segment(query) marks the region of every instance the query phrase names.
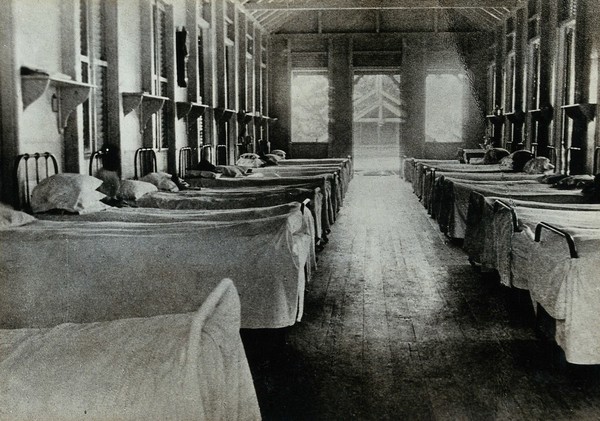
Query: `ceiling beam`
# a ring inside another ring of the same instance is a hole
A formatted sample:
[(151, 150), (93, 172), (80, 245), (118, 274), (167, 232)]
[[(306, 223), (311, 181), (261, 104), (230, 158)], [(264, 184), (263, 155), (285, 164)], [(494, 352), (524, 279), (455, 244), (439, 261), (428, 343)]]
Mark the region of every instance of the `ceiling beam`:
[(336, 10), (345, 9), (349, 10), (368, 9), (384, 9), (445, 8), (503, 8), (514, 9), (522, 4), (524, 0), (323, 0), (268, 2), (260, 2), (256, 0), (251, 0), (242, 7), (248, 10), (286, 10), (290, 11), (295, 10)]
[(484, 14), (483, 16), (479, 11), (468, 9), (461, 9), (458, 13), (463, 16), (468, 20), (480, 30), (487, 31), (493, 31), (498, 22), (494, 19)]

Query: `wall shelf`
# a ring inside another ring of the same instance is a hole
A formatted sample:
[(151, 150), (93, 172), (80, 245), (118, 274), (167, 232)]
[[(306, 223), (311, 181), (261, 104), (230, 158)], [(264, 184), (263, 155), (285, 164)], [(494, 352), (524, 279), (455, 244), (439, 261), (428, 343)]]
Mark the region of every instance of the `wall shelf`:
[(239, 111), (237, 115), (238, 122), (242, 124), (249, 124), (254, 118), (254, 112), (240, 111)]
[(265, 116), (264, 115), (261, 121), (261, 124), (265, 127), (269, 124), (273, 123), (278, 120), (276, 118)]
[(553, 107), (551, 106), (546, 106), (548, 107), (543, 107), (539, 109), (531, 110), (528, 111), (531, 115), (534, 120), (534, 121), (543, 122), (549, 122), (552, 120), (553, 116)]
[(39, 71), (29, 71), (30, 73), (21, 75), (21, 81), (23, 109), (25, 109), (36, 100), (41, 97), (51, 84), (56, 87), (56, 107), (58, 132), (62, 134), (67, 124), (69, 117), (76, 107), (85, 101), (89, 96), (91, 91), (92, 85), (72, 80), (65, 75), (59, 75), (55, 76)]
[(504, 115), (507, 120), (514, 124), (521, 124), (524, 122), (525, 118), (525, 113), (522, 111), (513, 111), (515, 112), (505, 113)]
[(144, 132), (146, 126), (152, 115), (158, 112), (163, 108), (165, 101), (169, 101), (169, 98), (160, 96), (152, 95), (146, 92), (123, 92), (122, 94), (124, 115), (128, 115), (133, 109), (138, 109), (138, 113), (140, 122), (140, 133)]
[(220, 107), (218, 108), (214, 108), (214, 117), (217, 122), (229, 121), (236, 113), (236, 111), (234, 110)]
[(499, 125), (504, 124), (505, 120), (504, 119), (504, 115), (502, 114), (497, 115), (497, 114), (486, 115), (486, 119), (495, 125)]
[(177, 114), (177, 118), (180, 119), (186, 117), (187, 123), (187, 127), (188, 131), (193, 125), (197, 123), (198, 118), (200, 118), (210, 106), (203, 104), (195, 102), (177, 102), (176, 105)]
[(580, 103), (578, 104), (573, 104), (562, 106), (561, 107), (565, 112), (568, 117), (574, 120), (579, 120), (590, 121), (594, 120), (596, 113), (596, 104), (584, 103)]

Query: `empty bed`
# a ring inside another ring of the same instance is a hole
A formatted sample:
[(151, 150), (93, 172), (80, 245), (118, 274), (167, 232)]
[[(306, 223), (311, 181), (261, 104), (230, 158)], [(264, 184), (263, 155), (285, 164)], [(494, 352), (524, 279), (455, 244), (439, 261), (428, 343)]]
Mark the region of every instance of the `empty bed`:
[[(0, 401), (0, 419), (121, 420), (259, 420), (260, 416), (252, 379), (239, 334), (240, 318), (239, 300), (232, 282), (224, 279), (206, 298), (195, 312), (183, 314), (155, 315), (151, 317), (123, 319), (105, 322), (94, 322), (94, 312), (69, 313), (66, 318), (77, 322), (42, 328), (0, 329)], [(55, 312), (64, 313), (64, 308), (56, 307)], [(58, 291), (49, 289), (47, 293), (51, 295)], [(101, 294), (111, 294), (105, 290)]]
[[(192, 311), (221, 278), (232, 278), (240, 294), (243, 328), (278, 328), (292, 325), (301, 318), (305, 284), (315, 263), (314, 248), (314, 224), (310, 212), (302, 212), (301, 204), (293, 203), (275, 207), (225, 211), (175, 211), (156, 209), (130, 209), (112, 210), (65, 218), (59, 215), (60, 221), (38, 220), (27, 225), (0, 230), (0, 243), (12, 245), (2, 252), (6, 262), (0, 271), (1, 287), (0, 302), (2, 327), (36, 326), (41, 321), (63, 322), (51, 312), (57, 305), (68, 309), (74, 305), (70, 296), (52, 298), (55, 302), (40, 301), (47, 290), (67, 285), (82, 296), (82, 301), (96, 302), (99, 291), (112, 291), (112, 295), (104, 295), (103, 308), (119, 307), (121, 312), (109, 311), (101, 320), (129, 317), (143, 317), (149, 313), (178, 313)], [(129, 306), (115, 305), (128, 302)]]

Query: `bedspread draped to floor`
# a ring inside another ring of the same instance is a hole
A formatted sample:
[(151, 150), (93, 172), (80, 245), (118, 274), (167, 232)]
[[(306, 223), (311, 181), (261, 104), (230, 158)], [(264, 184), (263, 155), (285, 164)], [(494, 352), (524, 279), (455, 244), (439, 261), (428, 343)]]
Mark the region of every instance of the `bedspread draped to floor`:
[(0, 419), (115, 420), (259, 420), (260, 414), (252, 380), (239, 335), (239, 300), (232, 282), (224, 279), (196, 312), (83, 324), (63, 324), (49, 329), (30, 329), (0, 330)]
[[(19, 228), (0, 230), (0, 244), (11, 244), (2, 250), (4, 264), (0, 269), (0, 322), (2, 327), (44, 327), (66, 322), (78, 322), (77, 315), (94, 314), (96, 320), (146, 316), (150, 314), (193, 312), (222, 278), (231, 277), (238, 289), (242, 305), (242, 328), (277, 328), (291, 325), (301, 318), (306, 277), (305, 270), (314, 266), (314, 223), (310, 212), (301, 212), (299, 203), (276, 207), (236, 211), (172, 211), (156, 209), (108, 211), (120, 214), (123, 222), (93, 222), (88, 219), (107, 217), (108, 213), (98, 213), (65, 222), (39, 221)], [(74, 318), (62, 318), (65, 313), (72, 314)], [(233, 214), (241, 215), (239, 220), (232, 219)], [(57, 313), (56, 308), (69, 311)]]

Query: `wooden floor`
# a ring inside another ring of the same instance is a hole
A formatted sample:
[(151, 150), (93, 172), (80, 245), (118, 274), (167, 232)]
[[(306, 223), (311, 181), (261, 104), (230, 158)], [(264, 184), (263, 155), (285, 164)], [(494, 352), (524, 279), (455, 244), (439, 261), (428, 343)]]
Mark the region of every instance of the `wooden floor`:
[(536, 336), (533, 319), (525, 300), (499, 285), (493, 277), (483, 277), (470, 266), (459, 246), (446, 242), (413, 194), (410, 186), (396, 176), (374, 177), (357, 175), (352, 182), (345, 204), (332, 231), (329, 244), (319, 255), (319, 267), (307, 291), (304, 320), (285, 332), (242, 332), (264, 418), (276, 420), (306, 419), (335, 420), (363, 419), (372, 420), (432, 419), (441, 420), (600, 419), (600, 370), (596, 367), (577, 367), (566, 364), (559, 349), (551, 343)]

